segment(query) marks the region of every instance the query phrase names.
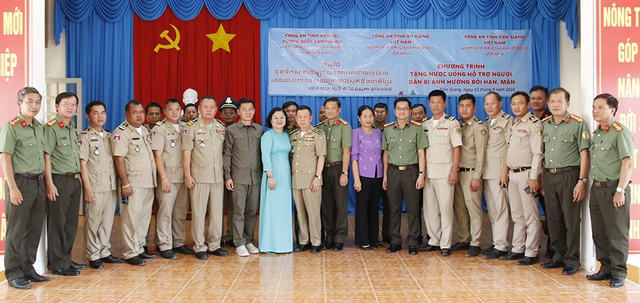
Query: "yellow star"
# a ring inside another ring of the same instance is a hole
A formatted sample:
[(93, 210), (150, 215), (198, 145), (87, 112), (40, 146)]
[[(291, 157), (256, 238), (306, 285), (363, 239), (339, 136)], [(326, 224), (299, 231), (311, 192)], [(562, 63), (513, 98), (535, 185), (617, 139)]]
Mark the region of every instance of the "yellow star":
[(216, 50), (221, 48), (225, 50), (230, 53), (230, 51), (229, 42), (237, 35), (235, 34), (227, 34), (222, 24), (220, 24), (220, 25), (217, 32), (215, 33), (205, 35), (213, 42), (212, 48), (212, 52), (215, 52)]

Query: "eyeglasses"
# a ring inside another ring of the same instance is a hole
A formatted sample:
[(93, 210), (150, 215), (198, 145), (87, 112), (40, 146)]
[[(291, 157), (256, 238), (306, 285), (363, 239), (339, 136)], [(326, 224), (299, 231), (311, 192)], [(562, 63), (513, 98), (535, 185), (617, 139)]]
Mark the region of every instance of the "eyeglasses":
[(411, 109), (407, 107), (396, 107), (396, 110), (399, 111), (408, 111)]
[(374, 114), (377, 115), (382, 115), (386, 114), (386, 111), (375, 111)]

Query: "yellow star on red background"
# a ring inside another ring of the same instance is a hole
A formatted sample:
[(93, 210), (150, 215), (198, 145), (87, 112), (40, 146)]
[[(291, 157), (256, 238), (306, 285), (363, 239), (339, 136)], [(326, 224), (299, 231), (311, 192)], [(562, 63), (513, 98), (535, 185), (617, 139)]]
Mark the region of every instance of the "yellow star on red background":
[(220, 24), (217, 33), (207, 34), (207, 37), (212, 40), (213, 43), (212, 48), (212, 52), (215, 52), (216, 50), (221, 48), (225, 50), (230, 53), (230, 51), (229, 42), (237, 35), (235, 34), (230, 34), (226, 33), (224, 28), (222, 24)]

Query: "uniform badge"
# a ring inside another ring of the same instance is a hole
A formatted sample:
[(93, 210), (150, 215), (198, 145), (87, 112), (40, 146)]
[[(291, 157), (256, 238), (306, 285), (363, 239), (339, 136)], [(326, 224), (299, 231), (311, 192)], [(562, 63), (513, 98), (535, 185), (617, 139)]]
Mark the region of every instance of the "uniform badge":
[(201, 149), (202, 148), (205, 148), (206, 145), (205, 145), (204, 141), (200, 141), (199, 145)]
[(486, 135), (487, 131), (486, 128), (481, 128), (481, 130), (480, 131), (483, 136)]
[(589, 138), (590, 137), (588, 132), (586, 131), (585, 130), (582, 134), (583, 139), (588, 140)]
[(171, 148), (175, 148), (176, 145), (175, 140), (171, 140), (170, 145)]
[(78, 147), (80, 148), (81, 147), (83, 143), (81, 139), (79, 140), (78, 141)]
[(118, 134), (114, 135), (113, 138), (114, 142), (119, 142), (121, 138), (122, 137)]
[[(13, 126), (17, 124), (17, 123), (21, 121), (20, 120), (19, 118), (15, 118), (8, 123), (12, 126)], [(24, 123), (24, 120), (23, 121)], [(25, 123), (26, 125), (26, 122)]]
[(27, 124), (25, 120), (22, 120), (21, 124), (23, 128), (26, 128), (27, 126)]
[(100, 152), (98, 147), (96, 145), (94, 152), (95, 155), (98, 156), (100, 155)]
[(61, 130), (62, 129), (64, 128), (64, 123), (61, 121), (62, 122), (58, 122), (60, 123), (58, 124)]
[(461, 134), (461, 129), (462, 128), (458, 127), (457, 126), (456, 131), (458, 134)]
[(182, 132), (183, 135), (187, 135), (188, 131), (187, 127), (186, 129), (185, 127)]
[(568, 115), (566, 118), (566, 123), (570, 123), (570, 118)]
[(610, 129), (610, 127), (607, 123), (604, 128), (603, 128), (605, 132), (608, 132)]
[(154, 129), (150, 134), (151, 137), (154, 137), (156, 133), (156, 132)]
[(612, 124), (615, 129), (619, 132), (624, 128), (621, 125), (616, 122), (615, 122)]
[(542, 128), (538, 128), (536, 132), (536, 133), (538, 136), (542, 136), (543, 134), (543, 130)]
[(141, 150), (139, 145), (136, 145), (135, 151), (138, 153), (140, 153)]

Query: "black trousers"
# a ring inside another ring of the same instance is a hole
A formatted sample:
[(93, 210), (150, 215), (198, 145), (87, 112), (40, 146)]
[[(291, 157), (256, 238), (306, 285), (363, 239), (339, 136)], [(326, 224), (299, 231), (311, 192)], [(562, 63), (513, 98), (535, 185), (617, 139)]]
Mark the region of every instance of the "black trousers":
[(355, 245), (362, 246), (378, 244), (379, 217), (378, 212), (379, 203), (382, 190), (382, 178), (369, 178), (360, 176), (362, 187), (361, 191), (356, 193), (355, 235)]
[(57, 175), (53, 174), (52, 178), (59, 195), (54, 202), (47, 199), (45, 207), (48, 217), (48, 255), (50, 264), (52, 270), (62, 269), (70, 266), (72, 261), (70, 256), (75, 239), (78, 223), (79, 205), (81, 197), (81, 186), (80, 179)]

